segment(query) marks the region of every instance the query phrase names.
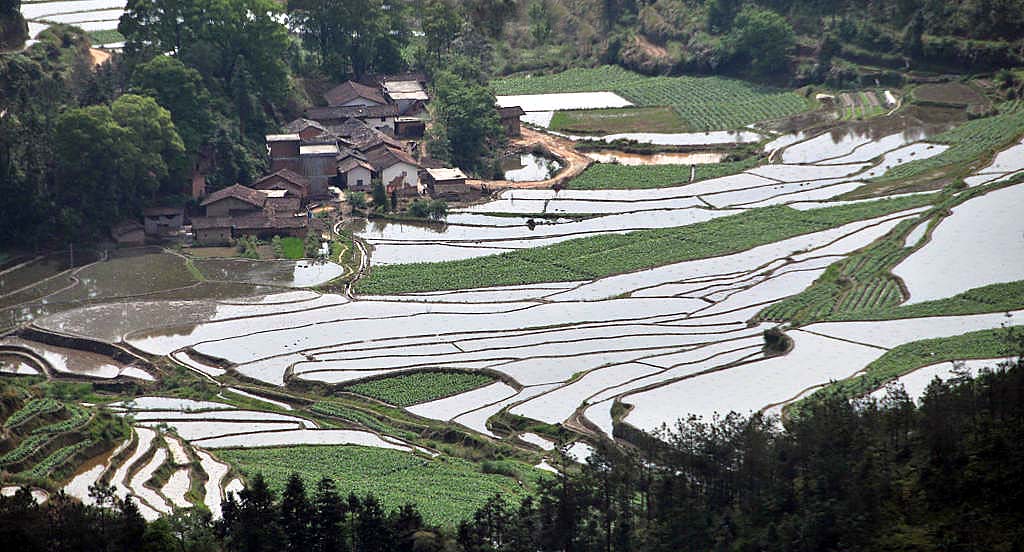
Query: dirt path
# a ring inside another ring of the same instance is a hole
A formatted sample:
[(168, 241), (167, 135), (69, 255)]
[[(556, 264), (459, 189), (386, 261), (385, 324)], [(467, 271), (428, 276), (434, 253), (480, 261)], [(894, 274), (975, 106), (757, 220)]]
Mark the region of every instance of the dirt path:
[(94, 48), (90, 48), (89, 52), (91, 57), (92, 62), (94, 67), (101, 65), (107, 62), (111, 57), (111, 53), (98, 49)]
[(594, 161), (577, 151), (571, 140), (552, 135), (523, 126), (522, 135), (510, 141), (510, 146), (519, 149), (528, 150), (535, 146), (542, 146), (563, 161), (565, 166), (553, 177), (542, 181), (516, 182), (505, 180), (466, 180), (469, 186), (478, 189), (486, 188), (492, 191), (508, 188), (533, 189), (545, 189), (550, 188), (559, 182), (563, 182), (580, 174)]

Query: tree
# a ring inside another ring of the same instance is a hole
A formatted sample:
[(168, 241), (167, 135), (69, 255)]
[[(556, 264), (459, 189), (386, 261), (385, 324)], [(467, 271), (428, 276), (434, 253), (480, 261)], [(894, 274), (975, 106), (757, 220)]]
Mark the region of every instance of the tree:
[(385, 210), (387, 207), (387, 193), (383, 183), (379, 177), (373, 178), (372, 187), (372, 200), (375, 209)]
[(421, 25), (426, 43), (427, 50), (433, 57), (435, 63), (439, 62), (443, 55), (449, 52), (452, 43), (461, 30), (461, 18), (455, 5), (448, 0), (425, 0)]
[(530, 22), (530, 31), (533, 38), (536, 43), (541, 44), (546, 43), (550, 37), (552, 30), (552, 23), (546, 6), (543, 0), (534, 0), (530, 5), (528, 11), (528, 15)]
[(171, 118), (170, 112), (159, 106), (153, 98), (132, 94), (126, 94), (117, 99), (111, 106), (111, 114), (114, 120), (123, 127), (131, 130), (136, 140), (150, 175), (158, 180), (158, 184), (167, 192), (181, 192), (184, 179), (184, 171), (186, 164), (184, 145)]
[(382, 0), (298, 0), (288, 4), (293, 13), (293, 21), (308, 48), (318, 54), (320, 67), (327, 74), (339, 79), (349, 75), (358, 80), (369, 72), (398, 70), (401, 58), (400, 52), (408, 40), (409, 32), (406, 26), (402, 2), (388, 2), (386, 6)]
[(54, 134), (55, 176), (55, 196), (60, 199), (61, 208), (57, 218), (68, 234), (90, 234), (101, 227), (110, 225), (128, 215), (138, 213), (144, 201), (152, 197), (162, 184), (171, 185), (183, 153), (183, 147), (167, 111), (150, 98), (125, 94), (110, 107), (94, 106), (69, 110), (58, 118)]
[(742, 0), (707, 0), (706, 4), (707, 10), (707, 28), (709, 32), (716, 33), (726, 33), (732, 28), (734, 19), (739, 11), (742, 4)]
[(284, 550), (296, 552), (305, 552), (312, 544), (311, 524), (314, 511), (306, 495), (305, 487), (299, 474), (293, 473), (289, 478), (282, 496), (280, 506), (280, 520), (285, 539), (285, 545)]
[(795, 36), (792, 28), (783, 17), (774, 11), (747, 6), (736, 17), (733, 30), (729, 37), (733, 48), (738, 56), (748, 59), (754, 71), (763, 74), (768, 74), (785, 69), (788, 62), (787, 54), (795, 44)]
[(185, 65), (178, 59), (168, 56), (158, 56), (136, 67), (132, 77), (131, 88), (133, 92), (153, 97), (163, 107), (169, 111), (186, 150), (194, 154), (200, 146), (209, 140), (214, 129), (212, 112), (209, 106), (211, 99), (198, 71)]
[(342, 500), (333, 481), (325, 477), (318, 482), (313, 502), (314, 511), (311, 522), (311, 529), (312, 551), (317, 552), (340, 552), (348, 550), (346, 535), (347, 531), (343, 524), (346, 516), (347, 506)]
[(125, 51), (128, 58), (145, 61), (169, 51), (205, 77), (215, 79), (231, 90), (239, 61), (244, 60), (253, 81), (260, 83), (258, 96), (276, 101), (283, 100), (289, 88), (287, 66), (281, 54), (288, 48), (287, 29), (277, 20), (282, 12), (280, 5), (272, 0), (129, 0), (118, 29), (126, 38)]
[(451, 71), (445, 70), (434, 74), (432, 101), (430, 105), (434, 123), (431, 134), (428, 138), (428, 151), (434, 156), (467, 170), (480, 170), (486, 165), (485, 159), (504, 144), (504, 133), (495, 107), (496, 101), (494, 95), (486, 85), (465, 78)]

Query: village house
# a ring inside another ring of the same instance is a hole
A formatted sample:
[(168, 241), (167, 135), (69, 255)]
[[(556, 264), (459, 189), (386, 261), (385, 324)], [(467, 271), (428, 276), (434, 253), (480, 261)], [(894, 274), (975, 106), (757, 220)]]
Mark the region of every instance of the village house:
[(285, 130), (290, 134), (297, 134), (302, 142), (308, 143), (313, 141), (323, 134), (327, 132), (327, 128), (317, 121), (304, 118), (299, 118), (289, 123), (285, 126)]
[(208, 246), (227, 245), (231, 243), (232, 237), (232, 219), (229, 217), (197, 217), (192, 219), (192, 226), (193, 238), (196, 244)]
[(385, 96), (397, 106), (399, 114), (403, 115), (420, 111), (429, 100), (429, 96), (426, 90), (426, 80), (424, 75), (419, 73), (409, 73), (401, 75), (387, 76), (382, 79), (381, 86)]
[(426, 168), (421, 173), (424, 188), (431, 197), (439, 199), (452, 200), (458, 200), (469, 194), (470, 190), (466, 183), (467, 177), (459, 168)]
[(283, 169), (288, 169), (297, 173), (302, 173), (302, 167), (300, 157), (301, 135), (292, 133), (294, 134), (277, 134), (267, 135), (265, 138), (269, 156), (271, 161), (269, 171), (274, 172)]
[(501, 123), (505, 131), (506, 137), (516, 137), (521, 135), (521, 122), (520, 117), (525, 115), (525, 111), (519, 106), (513, 106), (511, 107), (498, 107), (498, 111)]
[(352, 81), (348, 81), (333, 88), (324, 94), (323, 96), (328, 106), (334, 107), (355, 106), (382, 106), (388, 104), (380, 89), (358, 83)]
[(310, 183), (308, 178), (289, 169), (283, 168), (262, 177), (253, 183), (252, 188), (263, 191), (272, 190), (284, 190), (300, 200), (304, 200), (309, 194), (309, 189)]
[(349, 190), (366, 192), (371, 191), (371, 186), (373, 167), (366, 160), (353, 155), (349, 155), (340, 160), (337, 167), (338, 173)]
[(207, 217), (233, 217), (246, 215), (262, 211), (267, 197), (266, 193), (239, 184), (235, 184), (210, 194), (201, 204)]
[(332, 185), (332, 181), (337, 175), (337, 169), (336, 160), (340, 150), (336, 144), (319, 144), (315, 145), (300, 145), (300, 157), (302, 165), (302, 173), (309, 181), (309, 198), (321, 198), (328, 196), (328, 187)]
[(180, 207), (154, 207), (143, 210), (145, 236), (161, 238), (165, 238), (177, 236), (180, 232), (183, 226), (184, 220), (184, 210)]
[(114, 225), (110, 230), (111, 236), (118, 246), (138, 246), (145, 244), (145, 229), (140, 223), (134, 220), (126, 220)]
[(309, 222), (307, 216), (298, 212), (301, 199), (285, 189), (256, 190), (237, 184), (213, 193), (202, 203), (206, 216), (192, 218), (192, 229), (195, 242), (201, 245), (219, 245), (244, 235), (252, 235), (262, 238), (268, 238), (275, 235), (301, 237), (305, 235)]
[(420, 194), (419, 185), (419, 163), (406, 152), (388, 147), (374, 149), (367, 153), (367, 161), (373, 168), (375, 173), (379, 175), (388, 193), (394, 192), (399, 196), (416, 196)]
[(398, 114), (398, 108), (393, 104), (376, 106), (341, 106), (311, 107), (306, 110), (306, 116), (328, 127), (340, 124), (350, 118), (358, 119), (372, 128), (391, 134), (395, 133), (395, 121)]

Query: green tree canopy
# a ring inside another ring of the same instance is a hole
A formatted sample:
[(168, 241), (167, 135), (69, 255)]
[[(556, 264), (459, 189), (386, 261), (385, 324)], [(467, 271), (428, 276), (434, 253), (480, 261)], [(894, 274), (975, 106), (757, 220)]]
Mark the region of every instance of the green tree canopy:
[(733, 23), (733, 30), (730, 37), (735, 53), (739, 56), (749, 60), (752, 68), (757, 72), (765, 74), (784, 69), (788, 62), (787, 54), (795, 44), (794, 30), (782, 16), (771, 10), (747, 6), (736, 17)]
[(349, 76), (359, 79), (367, 73), (396, 71), (401, 68), (401, 49), (408, 41), (409, 32), (405, 22), (403, 4), (378, 0), (299, 0), (289, 3), (297, 27), (307, 47), (318, 54), (321, 68), (325, 73), (339, 79)]
[(495, 106), (496, 100), (490, 89), (484, 84), (448, 70), (443, 70), (434, 74), (432, 100), (430, 106), (434, 122), (428, 144), (428, 149), (433, 156), (447, 161), (458, 167), (472, 171), (479, 170), (484, 167), (486, 158), (503, 143), (504, 135)]
[(151, 96), (163, 107), (169, 110), (175, 126), (187, 151), (195, 152), (201, 144), (207, 141), (214, 128), (213, 115), (209, 106), (210, 96), (198, 71), (186, 66), (178, 59), (167, 56), (158, 56), (136, 67), (132, 79), (132, 90), (140, 94)]
[(184, 153), (184, 148), (167, 111), (149, 97), (125, 94), (109, 107), (100, 105), (68, 110), (57, 119), (54, 137), (55, 177), (55, 194), (62, 208), (57, 218), (69, 232), (92, 232), (138, 212), (145, 200), (150, 199), (161, 186), (173, 184)]

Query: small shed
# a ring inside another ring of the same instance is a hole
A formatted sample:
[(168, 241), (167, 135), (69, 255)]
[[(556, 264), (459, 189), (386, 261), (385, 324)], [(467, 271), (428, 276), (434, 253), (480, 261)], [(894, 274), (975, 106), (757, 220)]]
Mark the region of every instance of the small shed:
[(525, 115), (525, 111), (519, 106), (512, 106), (510, 107), (499, 107), (497, 110), (503, 127), (505, 131), (506, 136), (513, 137), (521, 135), (521, 124), (520, 117)]
[(310, 142), (327, 131), (326, 127), (316, 121), (305, 118), (299, 118), (292, 121), (285, 126), (285, 130), (291, 133), (297, 134), (300, 138), (302, 142)]
[(176, 236), (183, 227), (184, 212), (182, 207), (153, 207), (143, 210), (144, 220), (144, 228), (146, 236), (161, 237), (169, 237)]
[(421, 119), (414, 117), (398, 117), (395, 121), (394, 133), (396, 137), (416, 139), (424, 137), (425, 131), (425, 122)]
[(114, 225), (110, 230), (111, 236), (119, 246), (136, 246), (145, 244), (145, 229), (142, 224), (134, 220), (125, 220)]
[(459, 168), (428, 168), (423, 170), (422, 174), (423, 182), (431, 197), (453, 200), (458, 200), (470, 191), (466, 183), (467, 177)]

